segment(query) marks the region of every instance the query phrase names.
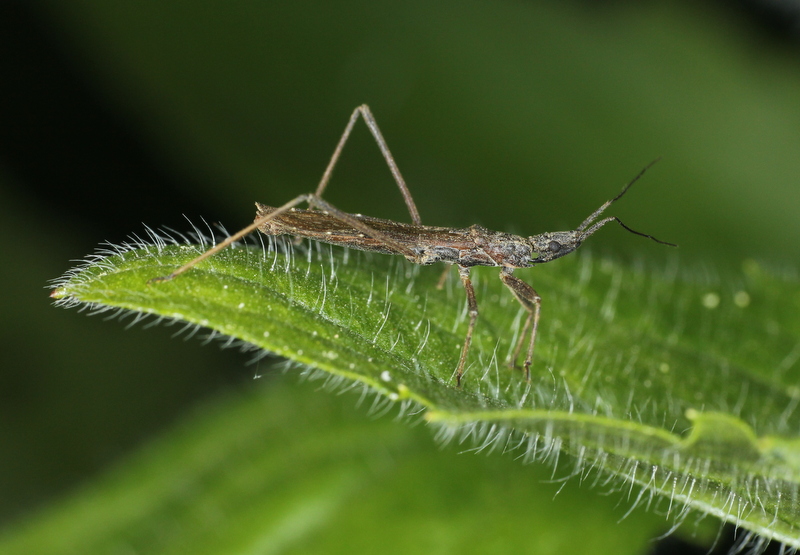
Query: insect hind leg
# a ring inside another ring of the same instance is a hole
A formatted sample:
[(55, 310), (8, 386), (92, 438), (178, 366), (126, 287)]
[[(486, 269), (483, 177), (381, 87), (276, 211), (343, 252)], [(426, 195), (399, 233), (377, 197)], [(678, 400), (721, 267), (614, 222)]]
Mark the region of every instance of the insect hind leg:
[(413, 223), (421, 225), (421, 219), (413, 198), (380, 130), (376, 121), (368, 105), (363, 104), (353, 111), (315, 192), (316, 198), (321, 199), (323, 193), (327, 187), (335, 167), (353, 128), (360, 115), (363, 118), (378, 146), (393, 176), (408, 209)]
[(316, 196), (309, 194), (304, 194), (296, 197), (270, 213), (264, 216), (256, 218), (253, 223), (235, 233), (213, 247), (207, 250), (166, 276), (162, 276), (150, 279), (147, 283), (157, 283), (171, 280), (195, 266), (197, 264), (214, 255), (245, 236), (254, 231), (264, 224), (300, 204), (306, 202), (311, 205)]
[(351, 215), (339, 210), (321, 197), (329, 182), (336, 164), (355, 124), (360, 115), (364, 119), (388, 165), (407, 206), (412, 220), (416, 224), (421, 224), (419, 214), (413, 199), (373, 115), (367, 105), (363, 104), (354, 110), (337, 145), (318, 186), (314, 193), (300, 195), (266, 215), (257, 217), (254, 222), (185, 264), (166, 276), (161, 276), (150, 279), (147, 283), (157, 283), (171, 280), (213, 255), (262, 226), (266, 223), (302, 203), (307, 202), (311, 207), (323, 210), (351, 226), (391, 246), (401, 254), (413, 259), (416, 255), (411, 250), (395, 241), (385, 234), (371, 228)]

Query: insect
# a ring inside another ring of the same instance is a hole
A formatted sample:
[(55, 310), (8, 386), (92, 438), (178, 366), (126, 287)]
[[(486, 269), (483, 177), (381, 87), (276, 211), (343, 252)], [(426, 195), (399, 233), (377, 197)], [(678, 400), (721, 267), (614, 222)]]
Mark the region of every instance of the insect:
[[(665, 245), (676, 246), (631, 229), (615, 216), (598, 219), (609, 206), (622, 197), (655, 161), (651, 162), (613, 198), (599, 207), (574, 230), (551, 232), (525, 237), (493, 231), (476, 225), (466, 228), (451, 228), (422, 225), (418, 211), (409, 190), (368, 106), (363, 104), (354, 110), (315, 192), (298, 196), (278, 208), (256, 203), (257, 213), (254, 222), (166, 276), (154, 278), (149, 282), (161, 282), (173, 279), (256, 229), (267, 235), (290, 235), (361, 250), (402, 256), (415, 264), (428, 265), (440, 262), (456, 265), (466, 294), (469, 322), (455, 374), (457, 385), (460, 387), (478, 313), (478, 306), (469, 271), (474, 266), (500, 266), (500, 278), (528, 314), (509, 363), (514, 367), (526, 342), (527, 346), (523, 367), (526, 380), (530, 382), (531, 368), (540, 315), (541, 297), (530, 285), (513, 275), (514, 270), (552, 261), (576, 250), (584, 240), (606, 224), (615, 221), (628, 231)], [(346, 142), (359, 116), (365, 121), (380, 149), (402, 194), (412, 220), (411, 224), (343, 212), (322, 198)], [(295, 208), (302, 203), (308, 203), (309, 210)]]

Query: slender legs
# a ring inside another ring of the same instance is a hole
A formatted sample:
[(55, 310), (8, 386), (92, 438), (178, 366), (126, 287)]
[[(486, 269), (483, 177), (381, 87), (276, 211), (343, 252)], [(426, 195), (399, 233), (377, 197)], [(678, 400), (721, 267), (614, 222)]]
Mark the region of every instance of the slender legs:
[(459, 266), (458, 268), (460, 277), (466, 293), (468, 309), (469, 321), (468, 328), (456, 372), (457, 385), (461, 387), (461, 380), (474, 329), (478, 314), (478, 307), (473, 286), (469, 276), (470, 268)]
[[(528, 338), (528, 344), (525, 361), (523, 365), (526, 381), (531, 382), (530, 370), (540, 315), (541, 298), (532, 287), (520, 279), (512, 275), (513, 268), (502, 267), (500, 275), (501, 279), (528, 313), (527, 317), (514, 350), (513, 355), (509, 360), (509, 366), (514, 367), (519, 356), (526, 337)], [(470, 268), (458, 266), (459, 274), (466, 293), (469, 322), (456, 373), (457, 386), (460, 386), (467, 355), (471, 344), (475, 324), (479, 313), (474, 290), (470, 277)]]
[(530, 371), (540, 314), (541, 298), (532, 287), (512, 274), (513, 268), (503, 268), (499, 276), (503, 282), (511, 291), (523, 307), (528, 311), (528, 315), (514, 351), (513, 356), (509, 362), (510, 366), (515, 366), (528, 330), (530, 329), (530, 333), (525, 361), (523, 366), (526, 380), (530, 382)]
[(326, 169), (315, 193), (315, 197), (320, 197), (326, 188), (342, 151), (359, 115), (363, 117), (386, 161), (408, 208), (413, 223), (422, 224), (417, 208), (394, 159), (372, 113), (365, 103), (354, 110)]
[(300, 195), (266, 215), (258, 218), (254, 222), (182, 266), (168, 275), (150, 279), (149, 283), (169, 281), (257, 229), (269, 221), (305, 202), (311, 207), (325, 211), (371, 237), (378, 239), (391, 246), (406, 257), (415, 257), (414, 252), (393, 240), (385, 234), (377, 231), (352, 216), (330, 204), (321, 197), (329, 182), (336, 164), (355, 124), (360, 116), (364, 119), (385, 159), (408, 208), (413, 223), (421, 224), (420, 216), (409, 190), (367, 104), (358, 107), (354, 110), (320, 181), (315, 193)]

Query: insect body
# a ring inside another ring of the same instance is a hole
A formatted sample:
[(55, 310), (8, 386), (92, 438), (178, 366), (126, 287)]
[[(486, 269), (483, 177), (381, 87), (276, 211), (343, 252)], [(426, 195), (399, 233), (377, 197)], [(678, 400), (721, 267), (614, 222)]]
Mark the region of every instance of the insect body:
[[(501, 267), (500, 278), (528, 313), (522, 332), (509, 362), (514, 366), (527, 339), (527, 348), (523, 366), (526, 378), (530, 382), (530, 373), (540, 314), (541, 298), (532, 287), (512, 274), (514, 270), (552, 261), (576, 250), (584, 240), (606, 224), (615, 221), (627, 230), (666, 245), (675, 246), (631, 229), (614, 216), (598, 219), (605, 209), (625, 194), (630, 187), (653, 163), (644, 168), (617, 196), (603, 204), (574, 230), (544, 233), (527, 237), (492, 231), (477, 225), (466, 228), (423, 226), (412, 197), (368, 107), (363, 104), (354, 111), (315, 193), (301, 195), (278, 208), (256, 203), (258, 210), (254, 222), (165, 277), (153, 278), (153, 282), (170, 280), (249, 233), (257, 229), (267, 235), (291, 235), (367, 251), (401, 255), (413, 263), (427, 265), (442, 262), (456, 265), (466, 293), (469, 316), (468, 328), (455, 374), (456, 382), (460, 386), (478, 312), (478, 307), (473, 286), (470, 279), (470, 268), (477, 266)], [(407, 205), (413, 223), (409, 224), (343, 212), (322, 198), (337, 161), (353, 127), (359, 116), (363, 117), (383, 154)], [(295, 207), (304, 202), (314, 209), (304, 210)]]
[[(407, 248), (412, 253), (405, 256), (408, 260), (417, 264), (426, 265), (442, 262), (464, 266), (508, 266), (518, 268), (531, 266), (534, 249), (527, 239), (509, 234), (492, 231), (477, 225), (466, 228), (451, 228), (402, 223), (359, 215), (350, 215), (374, 231), (379, 231), (394, 242)], [(292, 235), (337, 245), (343, 245), (360, 250), (391, 254), (399, 254), (396, 250), (385, 242), (374, 238), (332, 216), (316, 210), (300, 210), (295, 208), (276, 217), (259, 226), (259, 230), (266, 235)], [(258, 219), (272, 214), (276, 209), (256, 202)]]

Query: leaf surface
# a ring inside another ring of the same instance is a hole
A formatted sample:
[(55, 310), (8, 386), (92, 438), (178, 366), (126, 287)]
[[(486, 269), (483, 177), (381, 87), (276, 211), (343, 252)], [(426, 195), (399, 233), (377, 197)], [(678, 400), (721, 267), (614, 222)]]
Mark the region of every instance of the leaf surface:
[(525, 314), (490, 267), (473, 272), (480, 314), (462, 388), (456, 387), (453, 374), (467, 326), (464, 292), (454, 274), (439, 291), (437, 269), (416, 267), (396, 258), (335, 250), (315, 244), (303, 249), (238, 247), (223, 252), (170, 282), (148, 283), (197, 255), (199, 247), (162, 244), (122, 250), (91, 262), (65, 276), (53, 294), (65, 305), (80, 304), (96, 310), (118, 309), (184, 323), (191, 334), (200, 326), (327, 373), (336, 382), (363, 384), (407, 412), (422, 409), (444, 440), (468, 441), (481, 449), (516, 450), (524, 459), (557, 463), (560, 452), (569, 454), (574, 474), (608, 476), (619, 489), (635, 486), (633, 501), (655, 505), (679, 521), (691, 507), (792, 546), (800, 546), (800, 467), (798, 361), (800, 357), (800, 296), (795, 277), (770, 274), (753, 261), (745, 263), (741, 274), (714, 279), (680, 268), (676, 261), (666, 268), (622, 264), (584, 254), (514, 274), (534, 285), (544, 301), (531, 384), (507, 365)]

